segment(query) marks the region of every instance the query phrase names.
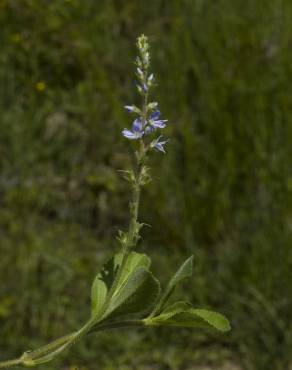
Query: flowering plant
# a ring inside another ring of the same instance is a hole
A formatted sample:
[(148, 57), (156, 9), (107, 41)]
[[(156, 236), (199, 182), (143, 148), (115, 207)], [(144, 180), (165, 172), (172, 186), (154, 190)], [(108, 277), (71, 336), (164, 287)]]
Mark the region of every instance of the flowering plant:
[(132, 199), (130, 203), (130, 220), (128, 230), (119, 232), (118, 238), (121, 248), (120, 252), (107, 261), (95, 278), (92, 285), (91, 296), (92, 309), (90, 318), (80, 329), (35, 350), (25, 352), (19, 358), (0, 363), (0, 368), (6, 368), (19, 365), (29, 367), (49, 362), (65, 350), (88, 334), (113, 328), (164, 326), (201, 328), (210, 327), (223, 332), (231, 329), (228, 320), (222, 315), (213, 311), (203, 309), (193, 308), (191, 304), (185, 301), (170, 303), (170, 298), (177, 284), (192, 275), (193, 257), (188, 258), (179, 268), (162, 291), (159, 280), (151, 273), (151, 259), (145, 254), (133, 251), (141, 237), (140, 232), (144, 224), (138, 221), (138, 216), (141, 188), (150, 181), (149, 169), (146, 164), (149, 154), (154, 150), (165, 153), (165, 145), (167, 141), (157, 132), (166, 126), (167, 120), (162, 119), (157, 102), (149, 101), (149, 93), (154, 84), (154, 75), (149, 73), (150, 61), (149, 43), (146, 37), (142, 34), (137, 41), (138, 55), (136, 61), (137, 90), (143, 100), (140, 108), (134, 105), (125, 105), (126, 110), (136, 116), (130, 129), (123, 129), (122, 134), (126, 139), (137, 141), (136, 160), (136, 165), (134, 169), (123, 171), (125, 177), (130, 183), (132, 190)]

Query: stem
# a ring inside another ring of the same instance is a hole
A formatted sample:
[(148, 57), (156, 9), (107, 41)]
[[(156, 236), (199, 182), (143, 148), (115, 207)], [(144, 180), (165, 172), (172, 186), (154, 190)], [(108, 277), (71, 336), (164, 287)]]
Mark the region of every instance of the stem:
[(127, 321), (111, 323), (103, 325), (100, 326), (96, 328), (96, 330), (89, 331), (89, 333), (97, 332), (100, 331), (113, 329), (120, 328), (136, 327), (143, 326), (145, 325), (143, 321), (144, 320), (127, 320)]
[(21, 364), (21, 359), (13, 359), (15, 360), (10, 360), (2, 362), (0, 362), (0, 369), (8, 368), (16, 366), (20, 364)]
[[(0, 362), (0, 369), (10, 368), (18, 365), (25, 366), (35, 366), (42, 363), (48, 362), (54, 358), (58, 354), (69, 348), (77, 339), (74, 333), (68, 335), (39, 348), (31, 352), (26, 352), (19, 358), (11, 360)], [(93, 333), (101, 331), (119, 328), (136, 327), (143, 326), (144, 324), (142, 320), (129, 320), (121, 322), (111, 323), (100, 326), (93, 330), (88, 330), (88, 333)], [(60, 345), (62, 340), (64, 343), (60, 347), (56, 347), (57, 341)], [(50, 352), (49, 349), (57, 348), (55, 350)], [(68, 340), (66, 343), (66, 338)]]
[(131, 216), (128, 233), (127, 242), (122, 250), (122, 260), (113, 283), (106, 300), (104, 304), (104, 308), (102, 310), (99, 317), (102, 317), (115, 291), (120, 280), (121, 275), (126, 263), (131, 250), (136, 244), (138, 239), (137, 230), (137, 226), (139, 207), (140, 202), (141, 186), (140, 182), (142, 170), (143, 166), (142, 161), (144, 154), (144, 145), (142, 139), (140, 142), (140, 150), (139, 157), (137, 157), (137, 171), (135, 179), (133, 186), (132, 200), (130, 204)]
[[(140, 199), (142, 182), (142, 173), (146, 154), (145, 145), (142, 137), (141, 139), (139, 151), (136, 155), (136, 169), (135, 178), (132, 184), (133, 191), (132, 194), (132, 199), (130, 203), (130, 218), (127, 241), (122, 250), (122, 261), (120, 265), (113, 283), (106, 300), (104, 305), (104, 309), (101, 311), (100, 318), (103, 315), (115, 291), (120, 279), (123, 270), (127, 262), (128, 257), (130, 253), (131, 249), (135, 247), (139, 238), (139, 229), (137, 229), (138, 216), (139, 212)], [(144, 97), (142, 107), (142, 125), (145, 126), (147, 119), (148, 92), (146, 90)]]

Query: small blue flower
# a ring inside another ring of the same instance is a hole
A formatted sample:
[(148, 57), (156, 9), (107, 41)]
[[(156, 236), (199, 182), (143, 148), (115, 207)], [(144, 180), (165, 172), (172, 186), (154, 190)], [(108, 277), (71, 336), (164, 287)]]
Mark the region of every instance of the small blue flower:
[(136, 118), (132, 125), (132, 130), (124, 129), (122, 132), (123, 136), (129, 139), (131, 139), (133, 140), (141, 138), (144, 134), (141, 118)]
[(152, 120), (155, 120), (159, 118), (161, 114), (162, 113), (158, 110), (155, 110), (155, 111), (151, 113), (149, 118)]
[(123, 107), (129, 112), (135, 112), (136, 111), (136, 107), (134, 106), (127, 105)]
[(167, 120), (160, 120), (159, 118), (161, 114), (159, 110), (155, 110), (157, 111), (152, 112), (149, 117), (149, 123), (152, 127), (157, 128), (164, 128), (166, 125)]
[(142, 120), (139, 116), (139, 118), (135, 119), (132, 126), (132, 130), (135, 132), (144, 132), (142, 131), (143, 127), (142, 124)]
[(165, 153), (164, 145), (169, 141), (167, 140), (161, 141), (159, 140), (163, 137), (161, 136), (159, 137), (155, 140), (152, 141), (151, 146), (153, 148), (157, 149), (157, 150), (162, 152)]

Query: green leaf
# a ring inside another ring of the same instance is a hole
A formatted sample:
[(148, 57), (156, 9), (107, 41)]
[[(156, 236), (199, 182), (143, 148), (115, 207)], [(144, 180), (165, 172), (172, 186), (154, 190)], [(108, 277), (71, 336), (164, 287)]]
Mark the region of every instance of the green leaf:
[(213, 327), (220, 331), (225, 332), (231, 330), (231, 327), (229, 322), (227, 318), (223, 315), (217, 312), (212, 311), (203, 309), (192, 309), (190, 312), (194, 315), (196, 315)]
[(155, 317), (151, 317), (145, 320), (145, 325), (152, 326), (170, 326), (183, 327), (206, 328), (214, 328), (220, 331), (225, 332), (230, 330), (230, 325), (228, 320), (221, 314), (213, 311), (202, 309), (195, 309), (191, 307), (189, 303), (183, 302), (177, 302), (177, 303), (167, 308), (161, 312), (161, 314)]
[(165, 291), (157, 305), (154, 310), (151, 316), (153, 316), (158, 313), (163, 309), (176, 286), (179, 283), (183, 280), (191, 276), (193, 271), (193, 256), (191, 256), (184, 262), (173, 276), (169, 282)]
[(105, 317), (110, 318), (132, 314), (148, 313), (153, 307), (160, 293), (160, 282), (154, 277), (152, 273), (142, 266), (137, 268), (124, 282), (116, 291), (111, 300), (108, 309), (105, 314)]
[[(151, 261), (149, 257), (145, 254), (143, 254), (135, 252), (131, 252), (123, 269), (119, 282), (117, 286), (117, 290), (119, 289), (122, 284), (124, 284), (124, 283), (135, 270), (140, 267), (143, 267), (148, 270), (149, 269), (151, 265)], [(120, 265), (122, 261), (122, 254), (120, 253), (115, 256), (115, 261), (116, 265)]]
[(176, 314), (187, 311), (192, 308), (192, 305), (189, 303), (185, 301), (179, 301), (164, 309), (162, 313), (158, 316), (156, 317), (162, 317), (163, 315), (163, 319), (168, 319), (175, 315)]
[(174, 275), (170, 281), (168, 286), (168, 290), (172, 290), (178, 283), (187, 278), (191, 276), (193, 271), (193, 256), (191, 256), (182, 264), (178, 270)]
[(101, 310), (106, 300), (108, 292), (111, 287), (118, 268), (117, 260), (117, 256), (114, 256), (105, 263), (101, 270), (96, 276), (93, 282), (91, 290), (91, 298), (92, 312), (92, 316), (97, 315)]
[[(103, 267), (100, 273), (98, 273), (93, 282), (91, 292), (92, 312), (92, 316), (97, 315), (101, 310), (106, 300), (107, 295), (112, 286), (114, 280), (118, 269), (122, 262), (123, 257), (121, 253), (114, 255)], [(131, 252), (124, 267), (117, 285), (116, 290), (117, 291), (129, 277), (133, 271), (142, 266), (148, 269), (151, 263), (149, 257), (144, 254), (133, 252)]]
[(97, 315), (101, 310), (106, 299), (106, 298), (108, 291), (106, 284), (101, 278), (97, 275), (92, 285), (91, 292), (91, 306), (92, 316)]

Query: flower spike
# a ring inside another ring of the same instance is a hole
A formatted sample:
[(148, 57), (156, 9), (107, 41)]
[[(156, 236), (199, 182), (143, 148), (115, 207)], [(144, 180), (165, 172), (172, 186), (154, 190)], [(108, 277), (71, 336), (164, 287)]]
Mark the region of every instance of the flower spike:
[(131, 140), (142, 140), (146, 152), (150, 149), (156, 149), (162, 152), (165, 152), (164, 147), (167, 141), (160, 141), (160, 137), (157, 138), (149, 142), (144, 136), (149, 136), (156, 133), (157, 129), (165, 129), (167, 120), (160, 118), (161, 113), (158, 107), (158, 103), (154, 101), (154, 102), (147, 103), (150, 90), (153, 86), (154, 74), (149, 72), (150, 62), (150, 57), (148, 40), (146, 36), (142, 35), (137, 40), (138, 55), (136, 59), (136, 76), (138, 80), (136, 86), (140, 95), (143, 97), (143, 105), (140, 109), (134, 105), (126, 105), (125, 108), (129, 113), (136, 113), (140, 116), (132, 123), (132, 129), (124, 129), (122, 132), (123, 136)]

